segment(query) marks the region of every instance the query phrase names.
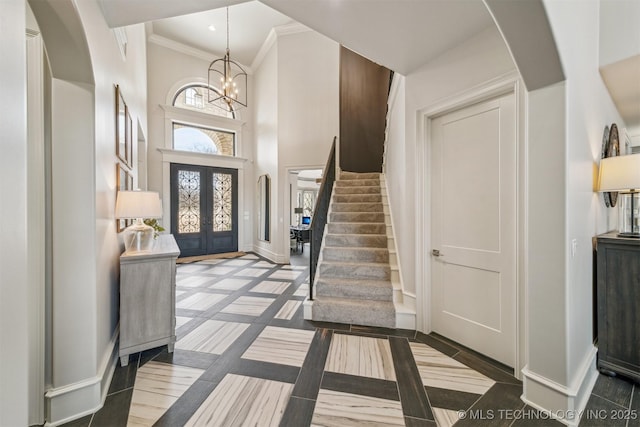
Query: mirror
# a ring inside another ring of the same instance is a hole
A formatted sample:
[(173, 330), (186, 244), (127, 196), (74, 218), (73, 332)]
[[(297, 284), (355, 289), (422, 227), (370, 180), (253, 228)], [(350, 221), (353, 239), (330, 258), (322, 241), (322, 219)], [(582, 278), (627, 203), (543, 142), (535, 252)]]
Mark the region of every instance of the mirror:
[(270, 179), (268, 175), (261, 175), (258, 180), (258, 240), (269, 242), (270, 240)]

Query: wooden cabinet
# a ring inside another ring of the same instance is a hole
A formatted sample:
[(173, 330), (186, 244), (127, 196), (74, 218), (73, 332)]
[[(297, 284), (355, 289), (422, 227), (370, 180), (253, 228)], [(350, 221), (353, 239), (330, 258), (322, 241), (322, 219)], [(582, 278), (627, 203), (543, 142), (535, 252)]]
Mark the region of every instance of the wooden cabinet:
[(608, 374), (616, 373), (640, 382), (640, 239), (618, 238), (614, 232), (597, 236), (597, 320), (598, 342), (598, 369)]
[(132, 252), (128, 251), (120, 255), (120, 334), (119, 355), (122, 367), (127, 365), (130, 354), (167, 344), (169, 352), (173, 352), (175, 340), (175, 292), (176, 260), (180, 252), (173, 235), (160, 235), (151, 251)]

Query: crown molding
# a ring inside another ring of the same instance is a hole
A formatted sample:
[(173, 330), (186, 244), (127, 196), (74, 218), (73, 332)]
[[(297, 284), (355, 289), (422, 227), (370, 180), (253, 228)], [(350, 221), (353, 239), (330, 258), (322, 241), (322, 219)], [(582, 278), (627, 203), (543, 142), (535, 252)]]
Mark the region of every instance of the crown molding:
[[(173, 50), (177, 52), (210, 62), (214, 59), (223, 57), (224, 55), (214, 53), (195, 48), (168, 38), (152, 33), (147, 37), (147, 41), (162, 47)], [(250, 67), (238, 62), (240, 64), (247, 74), (253, 74), (253, 67)]]
[(279, 37), (289, 35), (312, 31), (310, 28), (296, 22), (295, 22), (272, 28), (255, 57), (251, 65), (251, 69), (256, 70), (260, 65), (266, 55), (273, 46)]

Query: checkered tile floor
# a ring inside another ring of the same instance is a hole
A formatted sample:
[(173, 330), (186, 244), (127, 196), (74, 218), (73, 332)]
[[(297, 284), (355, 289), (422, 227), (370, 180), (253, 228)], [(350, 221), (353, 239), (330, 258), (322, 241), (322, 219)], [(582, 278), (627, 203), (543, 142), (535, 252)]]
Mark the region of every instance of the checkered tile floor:
[[(412, 331), (310, 322), (303, 319), (302, 303), (308, 292), (308, 267), (273, 264), (251, 253), (237, 259), (204, 261), (177, 266), (176, 341), (174, 354), (163, 347), (132, 355), (128, 367), (117, 367), (104, 408), (96, 413), (68, 424), (72, 426), (278, 426), (351, 426), (364, 425), (433, 426), (522, 425), (515, 419), (474, 420), (462, 414), (469, 410), (491, 412), (528, 409), (520, 399), (522, 384), (504, 367), (437, 335), (426, 335)], [(537, 425), (551, 426), (560, 424), (547, 419)]]

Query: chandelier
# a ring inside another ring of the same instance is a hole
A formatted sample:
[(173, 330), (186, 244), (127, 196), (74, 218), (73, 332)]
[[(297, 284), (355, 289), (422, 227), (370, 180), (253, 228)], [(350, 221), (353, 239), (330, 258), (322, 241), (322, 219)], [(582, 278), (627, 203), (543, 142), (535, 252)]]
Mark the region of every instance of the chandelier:
[(233, 113), (239, 109), (247, 106), (247, 74), (239, 64), (231, 59), (229, 45), (229, 7), (226, 8), (227, 22), (227, 45), (225, 57), (214, 60), (209, 66), (208, 73), (208, 102), (226, 111)]

